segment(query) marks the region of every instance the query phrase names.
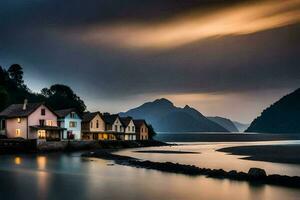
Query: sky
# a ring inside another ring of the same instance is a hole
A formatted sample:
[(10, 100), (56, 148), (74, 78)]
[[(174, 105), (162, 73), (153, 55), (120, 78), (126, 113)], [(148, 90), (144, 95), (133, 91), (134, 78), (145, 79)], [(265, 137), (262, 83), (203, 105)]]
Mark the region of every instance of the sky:
[(58, 0), (0, 0), (0, 65), (7, 68), (14, 63), (20, 63), (24, 69), (26, 82), (31, 89), (36, 92), (55, 83), (68, 84), (86, 103), (90, 111), (115, 112), (125, 111), (149, 101), (164, 97), (174, 102), (176, 106), (190, 105), (206, 115), (227, 117), (233, 120), (249, 123), (267, 107), (284, 95), (300, 87), (300, 0), (146, 0), (91, 0), (87, 1), (75, 0), (64, 1)]

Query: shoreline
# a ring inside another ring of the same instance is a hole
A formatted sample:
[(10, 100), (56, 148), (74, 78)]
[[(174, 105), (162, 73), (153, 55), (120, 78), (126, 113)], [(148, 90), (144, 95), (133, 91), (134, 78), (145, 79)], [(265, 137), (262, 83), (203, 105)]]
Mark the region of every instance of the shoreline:
[[(175, 145), (177, 144), (167, 143), (155, 140), (131, 141), (69, 141), (49, 142), (40, 143), (37, 146), (36, 141), (34, 147), (33, 145), (29, 146), (32, 148), (27, 148), (26, 144), (26, 140), (21, 140), (25, 145), (21, 146), (16, 146), (6, 145), (5, 148), (0, 148), (0, 155), (23, 154), (27, 154), (52, 153), (57, 152), (62, 153), (66, 152), (88, 151), (108, 149), (114, 149), (114, 150), (130, 148), (148, 147), (169, 146)], [(19, 141), (14, 141), (14, 143), (18, 143)]]
[(222, 169), (217, 169), (201, 168), (194, 165), (187, 165), (178, 163), (168, 162), (155, 162), (147, 160), (141, 160), (133, 157), (114, 154), (115, 150), (110, 149), (108, 150), (99, 150), (82, 154), (82, 157), (91, 158), (98, 158), (106, 160), (114, 161), (115, 164), (133, 167), (160, 171), (163, 172), (181, 174), (191, 176), (205, 176), (211, 178), (223, 179), (227, 179), (237, 181), (246, 181), (252, 184), (265, 184), (298, 188), (300, 188), (300, 176), (288, 176), (275, 174), (269, 175), (266, 174), (265, 170), (257, 168), (253, 168), (249, 169), (248, 173), (235, 171), (237, 170), (226, 171)]
[(234, 155), (245, 156), (245, 157), (239, 159), (262, 161), (276, 163), (296, 164), (300, 164), (300, 144), (291, 144), (289, 145), (268, 145), (242, 146), (229, 147), (218, 149), (217, 151), (226, 153)]

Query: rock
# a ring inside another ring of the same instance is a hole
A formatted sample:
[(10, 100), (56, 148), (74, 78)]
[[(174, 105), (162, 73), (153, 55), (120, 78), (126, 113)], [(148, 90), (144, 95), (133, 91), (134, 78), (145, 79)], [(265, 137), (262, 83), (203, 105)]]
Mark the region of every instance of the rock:
[(248, 172), (248, 174), (249, 178), (254, 179), (261, 179), (266, 177), (267, 175), (264, 169), (256, 168), (250, 168)]

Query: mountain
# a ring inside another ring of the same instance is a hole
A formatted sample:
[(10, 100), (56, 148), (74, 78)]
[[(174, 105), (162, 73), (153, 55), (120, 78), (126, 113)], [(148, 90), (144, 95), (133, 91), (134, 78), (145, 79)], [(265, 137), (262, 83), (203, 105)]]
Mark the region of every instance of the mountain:
[(217, 117), (206, 117), (210, 120), (213, 121), (218, 124), (227, 129), (228, 131), (233, 132), (239, 132), (239, 131), (233, 122), (229, 119), (221, 117), (215, 116)]
[(195, 109), (188, 106), (183, 107), (185, 108), (175, 107), (172, 102), (166, 99), (162, 98), (163, 99), (158, 99), (152, 102), (148, 102), (136, 108), (130, 110), (124, 113), (118, 113), (122, 116), (131, 116), (134, 118), (140, 118), (144, 119), (150, 123), (154, 127), (155, 131), (162, 132), (228, 132), (228, 130), (216, 123), (208, 119)]
[(254, 120), (246, 131), (247, 132), (273, 133), (300, 133), (300, 88), (295, 91), (285, 96), (263, 111), (261, 115)]
[(240, 132), (244, 132), (250, 125), (251, 124), (246, 124), (235, 121), (232, 121), (236, 127), (239, 131)]

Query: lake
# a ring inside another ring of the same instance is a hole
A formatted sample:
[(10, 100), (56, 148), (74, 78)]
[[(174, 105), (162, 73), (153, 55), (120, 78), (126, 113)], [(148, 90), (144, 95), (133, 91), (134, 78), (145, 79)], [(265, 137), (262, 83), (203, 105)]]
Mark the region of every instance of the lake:
[[(99, 159), (81, 158), (81, 153), (71, 153), (69, 154), (57, 153), (42, 155), (4, 155), (0, 156), (0, 199), (113, 199), (143, 199), (147, 200), (160, 199), (176, 199), (180, 200), (199, 199), (229, 199), (233, 200), (248, 199), (265, 199), (280, 200), (284, 198), (286, 200), (299, 198), (300, 194), (300, 190), (283, 187), (264, 185), (252, 185), (247, 182), (213, 179), (202, 176), (196, 177), (167, 173), (151, 170), (141, 169), (125, 166), (113, 165), (112, 162)], [(242, 156), (228, 155), (214, 150), (224, 147), (242, 145), (277, 144), (283, 145), (294, 144), (300, 144), (298, 140), (291, 141), (240, 142), (212, 142), (182, 143), (178, 146), (166, 147), (156, 147), (125, 150), (117, 152), (118, 154), (134, 156), (140, 158), (156, 161), (167, 161), (178, 162), (184, 164), (194, 164), (201, 167), (220, 168), (227, 170), (235, 169), (243, 171), (247, 171), (251, 167), (260, 167), (265, 169), (269, 173), (277, 173), (289, 175), (300, 175), (300, 165), (283, 164), (244, 160), (238, 159)], [(199, 152), (199, 154), (172, 154), (150, 153), (137, 153), (136, 150), (170, 150)]]

